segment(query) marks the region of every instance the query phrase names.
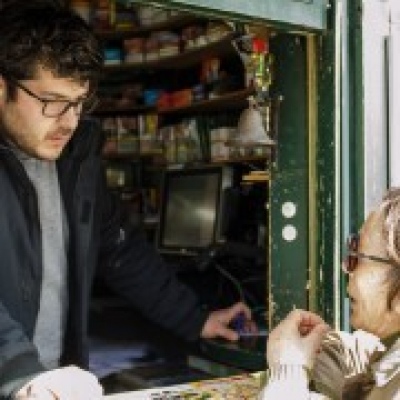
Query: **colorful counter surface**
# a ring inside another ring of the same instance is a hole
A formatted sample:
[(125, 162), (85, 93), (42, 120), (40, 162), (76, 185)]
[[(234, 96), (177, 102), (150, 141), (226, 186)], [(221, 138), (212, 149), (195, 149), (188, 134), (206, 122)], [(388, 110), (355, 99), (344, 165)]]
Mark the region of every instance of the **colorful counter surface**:
[(263, 377), (263, 373), (252, 373), (239, 375), (223, 378), (209, 380), (161, 388), (141, 390), (105, 396), (104, 399), (111, 400), (173, 400), (177, 399), (202, 400), (256, 400), (262, 386)]

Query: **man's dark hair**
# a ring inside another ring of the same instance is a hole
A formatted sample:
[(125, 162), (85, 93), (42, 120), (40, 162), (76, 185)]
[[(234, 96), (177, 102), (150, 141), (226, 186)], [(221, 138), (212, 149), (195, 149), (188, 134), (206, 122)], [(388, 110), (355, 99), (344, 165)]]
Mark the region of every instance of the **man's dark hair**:
[[(69, 6), (70, 1), (68, 0), (32, 0), (32, 1), (37, 3), (41, 2), (42, 3), (46, 3), (51, 5), (68, 6)], [(25, 1), (27, 0), (0, 0), (0, 8), (5, 6), (14, 5), (19, 6), (17, 5), (22, 5), (27, 2)]]
[(52, 72), (58, 77), (67, 78), (69, 77), (82, 83), (88, 81), (92, 89), (96, 86), (100, 73), (103, 59), (100, 45), (90, 27), (82, 18), (58, 1), (31, 0), (30, 2), (26, 1), (12, 1), (0, 4), (0, 75), (11, 80), (32, 79), (36, 76), (38, 65)]

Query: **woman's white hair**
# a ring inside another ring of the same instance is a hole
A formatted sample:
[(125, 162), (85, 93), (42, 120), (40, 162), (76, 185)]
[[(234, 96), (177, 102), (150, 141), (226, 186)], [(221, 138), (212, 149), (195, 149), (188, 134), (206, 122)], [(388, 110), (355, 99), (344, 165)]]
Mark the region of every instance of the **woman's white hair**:
[(382, 202), (380, 208), (383, 213), (384, 217), (384, 222), (383, 233), (387, 241), (387, 247), (386, 249), (390, 258), (400, 265), (400, 188), (393, 188), (388, 190), (384, 197)]
[(388, 276), (390, 286), (388, 302), (388, 307), (391, 308), (393, 299), (397, 298), (400, 294), (400, 188), (390, 188), (384, 197), (380, 207), (384, 217), (383, 234), (386, 240), (386, 250), (389, 256), (398, 266), (391, 269), (391, 271)]

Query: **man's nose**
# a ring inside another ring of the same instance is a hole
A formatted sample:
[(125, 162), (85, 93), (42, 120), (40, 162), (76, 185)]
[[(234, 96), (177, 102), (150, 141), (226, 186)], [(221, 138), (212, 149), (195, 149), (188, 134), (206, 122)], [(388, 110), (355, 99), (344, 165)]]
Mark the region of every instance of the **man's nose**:
[(74, 130), (77, 126), (80, 118), (80, 116), (77, 112), (76, 108), (77, 106), (71, 104), (59, 117), (59, 121), (64, 129), (65, 128), (66, 128)]

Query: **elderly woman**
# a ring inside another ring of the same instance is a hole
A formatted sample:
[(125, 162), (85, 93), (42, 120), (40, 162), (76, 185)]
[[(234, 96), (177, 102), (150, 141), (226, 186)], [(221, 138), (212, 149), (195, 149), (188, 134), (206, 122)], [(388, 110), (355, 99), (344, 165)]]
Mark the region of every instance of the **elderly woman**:
[(351, 301), (351, 324), (355, 331), (351, 334), (344, 332), (332, 332), (320, 317), (307, 311), (295, 310), (271, 332), (267, 346), (267, 358), (269, 366), (268, 381), (260, 396), (261, 400), (280, 399), (350, 399), (387, 400), (400, 399), (400, 189), (395, 189), (388, 192), (380, 206), (368, 216), (358, 236), (352, 236), (349, 241), (348, 255), (343, 263), (343, 270), (349, 275), (348, 294)]

